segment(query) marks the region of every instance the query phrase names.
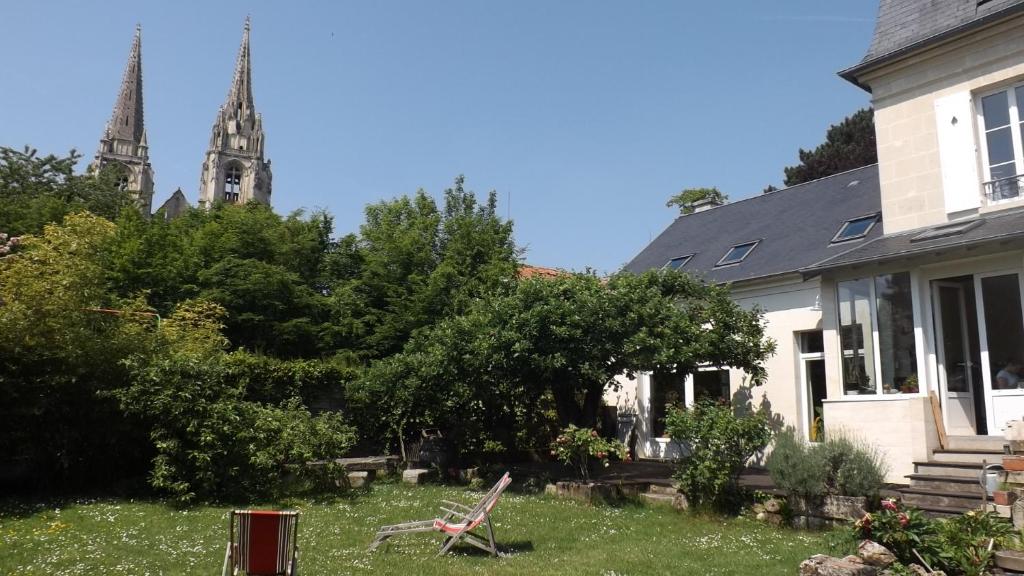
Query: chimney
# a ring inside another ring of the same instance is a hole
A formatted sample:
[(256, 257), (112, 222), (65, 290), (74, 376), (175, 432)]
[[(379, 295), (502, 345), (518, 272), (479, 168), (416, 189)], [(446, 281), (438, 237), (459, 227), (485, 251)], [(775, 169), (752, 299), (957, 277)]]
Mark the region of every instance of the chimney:
[(686, 205), (689, 213), (696, 213), (708, 210), (723, 205), (723, 202), (715, 198), (706, 198), (692, 202)]

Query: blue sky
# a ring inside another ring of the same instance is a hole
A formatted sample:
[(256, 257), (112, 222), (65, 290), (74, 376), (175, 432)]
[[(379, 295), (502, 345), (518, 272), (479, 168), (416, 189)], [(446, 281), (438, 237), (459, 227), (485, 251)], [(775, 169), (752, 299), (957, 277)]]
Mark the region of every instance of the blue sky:
[(735, 200), (760, 193), (766, 184), (781, 185), (783, 166), (797, 163), (797, 149), (819, 145), (828, 126), (869, 103), (869, 95), (838, 78), (834, 73), (857, 62), (868, 48), (878, 3), (865, 0), (737, 0), (730, 2), (565, 0), (453, 1), (137, 2), (6, 2), (0, 5), (0, 51), (6, 55), (0, 76), (0, 145), (37, 147), (42, 153), (63, 153), (74, 147), (91, 159), (112, 108), (136, 23), (142, 24), (145, 114), (156, 184), (155, 207), (180, 186), (194, 205), (201, 166), (216, 110), (226, 97), (245, 16), (252, 15), (253, 93), (267, 133), (267, 156), (273, 160), (275, 210), (325, 208), (334, 215), (338, 235), (358, 230), (366, 204), (424, 189), (438, 197), (459, 173), (476, 192), (498, 191), (502, 213), (515, 221), (517, 243), (527, 248), (526, 260), (537, 265), (613, 272), (631, 259), (677, 215), (664, 202), (683, 187), (716, 186)]

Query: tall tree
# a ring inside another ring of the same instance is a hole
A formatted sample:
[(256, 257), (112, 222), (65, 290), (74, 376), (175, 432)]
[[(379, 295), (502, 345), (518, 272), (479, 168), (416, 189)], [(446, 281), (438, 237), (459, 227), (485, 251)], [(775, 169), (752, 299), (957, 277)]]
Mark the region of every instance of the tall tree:
[(830, 126), (826, 134), (826, 141), (813, 150), (799, 149), (800, 164), (784, 168), (786, 186), (792, 186), (875, 163), (877, 162), (876, 140), (873, 117), (873, 109), (866, 108), (858, 111), (838, 124)]
[(452, 189), (446, 190), (443, 210), (426, 192), (369, 205), (366, 209), (366, 221), (358, 234), (341, 239), (327, 266), (339, 275), (331, 290), (335, 308), (335, 322), (354, 348), (367, 358), (380, 358), (400, 351), (414, 331), (465, 309), (470, 302), (515, 277), (518, 253), (512, 234), (512, 223), (501, 219), (497, 212), (496, 194), (491, 192), (482, 204), (473, 193), (464, 189), (464, 180), (460, 175)]

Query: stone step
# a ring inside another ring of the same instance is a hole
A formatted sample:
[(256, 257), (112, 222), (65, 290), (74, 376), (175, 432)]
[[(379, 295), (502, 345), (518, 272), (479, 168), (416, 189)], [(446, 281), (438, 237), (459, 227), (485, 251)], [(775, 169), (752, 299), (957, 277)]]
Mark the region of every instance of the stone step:
[(681, 511), (686, 508), (686, 502), (684, 497), (680, 494), (673, 495), (652, 493), (640, 493), (641, 501), (648, 505), (663, 506), (669, 506)]
[(927, 516), (934, 518), (947, 518), (959, 516), (968, 511), (959, 508), (938, 506), (923, 506), (918, 508)]
[(1001, 436), (948, 436), (946, 449), (951, 450), (959, 450), (963, 449), (970, 450), (989, 450), (1002, 452), (1003, 446), (1007, 441)]
[(910, 481), (910, 487), (915, 488), (928, 489), (945, 492), (951, 492), (971, 494), (977, 493), (980, 497), (981, 487), (977, 478), (966, 477), (962, 476), (948, 476), (929, 474), (911, 474), (906, 476)]
[(990, 464), (997, 463), (1001, 463), (1003, 455), (1002, 450), (963, 450), (935, 449), (932, 456), (932, 461), (945, 462), (972, 462), (980, 464), (984, 461)]
[[(922, 488), (906, 488), (900, 490), (902, 501), (917, 508), (930, 507), (960, 508), (966, 511), (982, 507), (980, 488), (977, 494), (972, 494), (968, 492), (951, 492)], [(991, 500), (986, 498), (986, 502)]]
[(928, 461), (924, 462), (914, 462), (915, 470), (915, 474), (930, 475), (967, 477), (977, 481), (981, 473), (981, 464), (973, 462), (949, 462)]
[(668, 486), (655, 484), (651, 484), (648, 488), (647, 492), (651, 494), (674, 496), (680, 493), (678, 489), (673, 486)]

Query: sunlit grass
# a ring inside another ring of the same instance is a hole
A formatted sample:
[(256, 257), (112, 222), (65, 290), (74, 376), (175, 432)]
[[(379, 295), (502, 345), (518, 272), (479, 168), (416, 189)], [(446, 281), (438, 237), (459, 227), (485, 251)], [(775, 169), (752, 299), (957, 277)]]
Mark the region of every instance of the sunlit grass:
[[(455, 554), (435, 559), (439, 539), (435, 533), (398, 536), (371, 554), (366, 549), (381, 524), (432, 518), (441, 498), (472, 503), (481, 493), (450, 487), (376, 484), (371, 492), (351, 498), (300, 500), (278, 503), (302, 511), (299, 527), (300, 572), (308, 575), (375, 574), (591, 574), (596, 575), (703, 574), (794, 574), (802, 559), (826, 550), (825, 535), (772, 528), (744, 518), (726, 520), (695, 517), (664, 508), (590, 506), (548, 497), (505, 493), (493, 516), (497, 539), (507, 556), (493, 560), (471, 548), (458, 548)], [(227, 535), (227, 506), (180, 509), (158, 501), (80, 500), (58, 504), (0, 500), (0, 575), (70, 575), (111, 574), (128, 575), (219, 574)]]

